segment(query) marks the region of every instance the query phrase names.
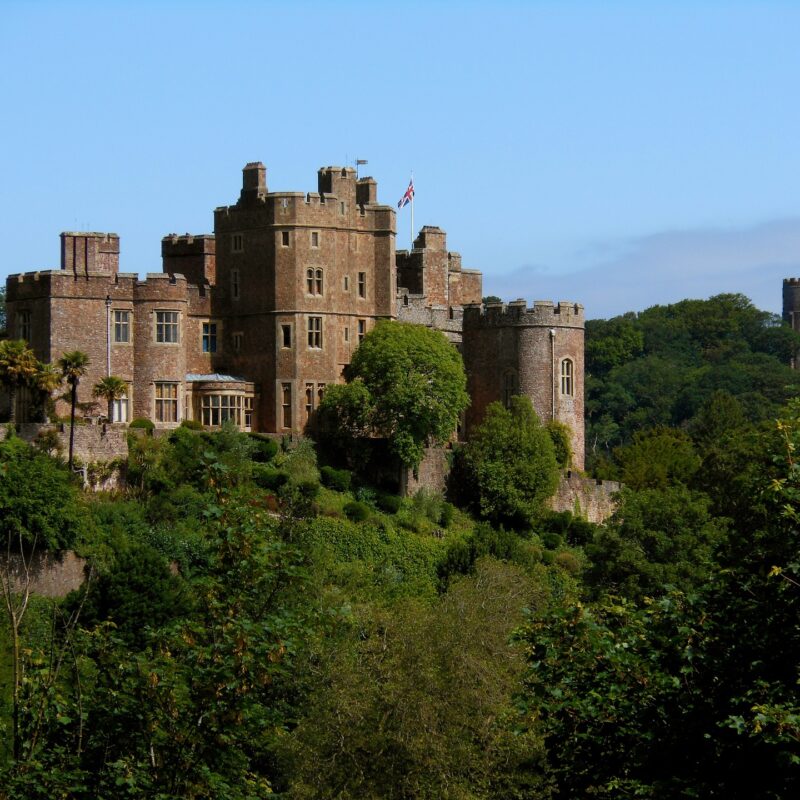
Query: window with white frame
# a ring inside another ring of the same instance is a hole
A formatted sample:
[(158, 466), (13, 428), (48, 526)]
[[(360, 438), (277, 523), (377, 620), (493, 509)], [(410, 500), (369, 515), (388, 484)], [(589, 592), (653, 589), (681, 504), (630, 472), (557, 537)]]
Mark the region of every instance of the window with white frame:
[(226, 394), (210, 394), (201, 396), (201, 421), (204, 426), (217, 427), (229, 420), (233, 421), (237, 426), (241, 428), (243, 401), (242, 395)]
[(156, 311), (156, 342), (161, 343), (175, 344), (179, 343), (179, 312), (175, 311)]
[(572, 360), (568, 359), (563, 359), (561, 363), (561, 394), (565, 396), (573, 396), (574, 392), (574, 370)]
[(116, 423), (123, 423), (129, 421), (129, 400), (126, 393), (118, 398), (114, 399), (112, 406), (112, 421)]
[(157, 422), (178, 422), (178, 390), (179, 384), (171, 382), (157, 382), (155, 385), (155, 418)]
[(130, 311), (126, 310), (114, 310), (114, 343), (130, 343)]

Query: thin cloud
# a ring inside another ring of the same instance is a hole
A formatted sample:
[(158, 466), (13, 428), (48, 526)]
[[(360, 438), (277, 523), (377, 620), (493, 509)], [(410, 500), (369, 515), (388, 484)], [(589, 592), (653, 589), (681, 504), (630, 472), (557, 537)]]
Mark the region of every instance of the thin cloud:
[(588, 318), (610, 317), (631, 310), (641, 310), (653, 305), (671, 303), (688, 297), (704, 298), (721, 293), (736, 292), (748, 296), (758, 307), (775, 312), (780, 312), (782, 278), (800, 275), (800, 218), (788, 218), (739, 229), (702, 229), (660, 232), (618, 244), (605, 243), (581, 252), (579, 260), (588, 266), (574, 271), (555, 274), (542, 269), (541, 265), (520, 267), (506, 274), (485, 276), (484, 292), (511, 299), (521, 296), (527, 299), (566, 299), (584, 304)]

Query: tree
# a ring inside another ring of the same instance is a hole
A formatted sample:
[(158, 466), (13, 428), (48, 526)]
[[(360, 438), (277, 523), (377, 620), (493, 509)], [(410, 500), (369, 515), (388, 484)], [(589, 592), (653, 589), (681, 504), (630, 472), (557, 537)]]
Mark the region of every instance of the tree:
[(464, 453), (465, 465), (475, 491), (476, 503), (481, 514), (491, 521), (523, 528), (541, 511), (544, 503), (554, 492), (558, 483), (558, 468), (551, 437), (539, 420), (528, 397), (514, 396), (508, 409), (498, 402), (489, 405), (483, 422), (476, 430)]
[(70, 386), (71, 411), (70, 416), (70, 432), (68, 466), (72, 471), (73, 463), (74, 433), (75, 410), (77, 402), (77, 390), (80, 379), (85, 373), (89, 363), (89, 358), (85, 353), (75, 350), (63, 354), (58, 363), (63, 377)]
[(0, 384), (8, 391), (10, 406), (10, 422), (15, 423), (16, 417), (17, 393), (19, 388), (30, 384), (34, 379), (39, 369), (39, 364), (35, 355), (24, 340), (2, 340), (0, 344)]
[(699, 467), (701, 462), (693, 447), (692, 442), (687, 434), (678, 429), (662, 427), (636, 432), (631, 443), (615, 450), (614, 455), (621, 468), (620, 478), (625, 485), (632, 489), (658, 488), (663, 489), (678, 483), (687, 485)]
[(351, 438), (363, 436), (369, 432), (387, 439), (391, 451), (408, 467), (417, 468), (426, 446), (447, 441), (455, 431), (459, 417), (469, 403), (462, 357), (441, 333), (415, 324), (381, 321), (361, 342), (346, 370), (347, 386), (329, 388), (321, 404), (322, 413), (332, 414)]
[(114, 401), (126, 395), (128, 388), (126, 382), (118, 377), (111, 375), (103, 378), (93, 386), (93, 397), (101, 397), (107, 401), (107, 418), (109, 422), (114, 422), (113, 407)]
[(37, 403), (37, 415), (40, 422), (47, 422), (48, 416), (48, 408), (52, 394), (61, 384), (62, 380), (62, 376), (56, 365), (45, 363), (39, 363), (37, 373), (33, 379), (32, 383), (38, 394)]

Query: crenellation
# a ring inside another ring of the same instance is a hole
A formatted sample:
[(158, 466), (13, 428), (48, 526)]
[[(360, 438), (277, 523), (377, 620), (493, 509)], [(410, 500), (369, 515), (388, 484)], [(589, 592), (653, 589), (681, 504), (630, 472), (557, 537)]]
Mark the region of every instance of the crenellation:
[(115, 410), (115, 421), (147, 416), (160, 428), (172, 428), (188, 417), (215, 427), (229, 415), (240, 427), (280, 434), (300, 434), (312, 423), (324, 387), (340, 381), (361, 338), (381, 320), (400, 319), (438, 330), (463, 352), (472, 402), (464, 424), (467, 434), (482, 418), (488, 403), (520, 393), (530, 396), (540, 418), (565, 421), (573, 430), (576, 467), (583, 466), (583, 307), (575, 302), (523, 301), (482, 305), (482, 273), (463, 266), (461, 253), (449, 250), (444, 229), (428, 224), (419, 229), (411, 250), (396, 250), (397, 211), (379, 203), (375, 178), (358, 176), (352, 167), (326, 166), (317, 170), (317, 192), (269, 192), (265, 164), (256, 161), (244, 165), (238, 201), (214, 209), (214, 233), (170, 233), (161, 239), (162, 272), (119, 273), (119, 238), (116, 234), (69, 232), (61, 233), (61, 269), (14, 274), (7, 281), (9, 334), (25, 333), (40, 359), (52, 360), (68, 349), (83, 349), (90, 358), (90, 369), (79, 387), (79, 402), (93, 408), (91, 386), (106, 374), (116, 374), (129, 384), (128, 394)]

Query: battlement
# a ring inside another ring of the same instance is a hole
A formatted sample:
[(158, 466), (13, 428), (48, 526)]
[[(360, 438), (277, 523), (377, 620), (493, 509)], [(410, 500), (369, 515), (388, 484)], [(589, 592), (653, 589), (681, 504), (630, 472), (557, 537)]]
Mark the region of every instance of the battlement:
[(77, 275), (85, 275), (95, 272), (114, 274), (118, 272), (120, 251), (119, 236), (114, 233), (90, 232), (67, 232), (60, 233), (61, 245), (61, 269)]
[(800, 278), (792, 277), (794, 278), (784, 278), (783, 281), (784, 286), (789, 285), (796, 286), (800, 286)]
[(162, 252), (163, 272), (170, 274), (183, 274), (190, 283), (200, 285), (207, 284), (214, 284), (216, 279), (216, 240), (213, 234), (192, 235), (188, 233), (182, 236), (171, 234), (162, 239)]
[(524, 327), (559, 327), (584, 328), (585, 324), (584, 308), (581, 304), (565, 301), (554, 302), (550, 301), (535, 301), (531, 308), (523, 298), (508, 303), (472, 304), (464, 307), (464, 328), (517, 326)]

